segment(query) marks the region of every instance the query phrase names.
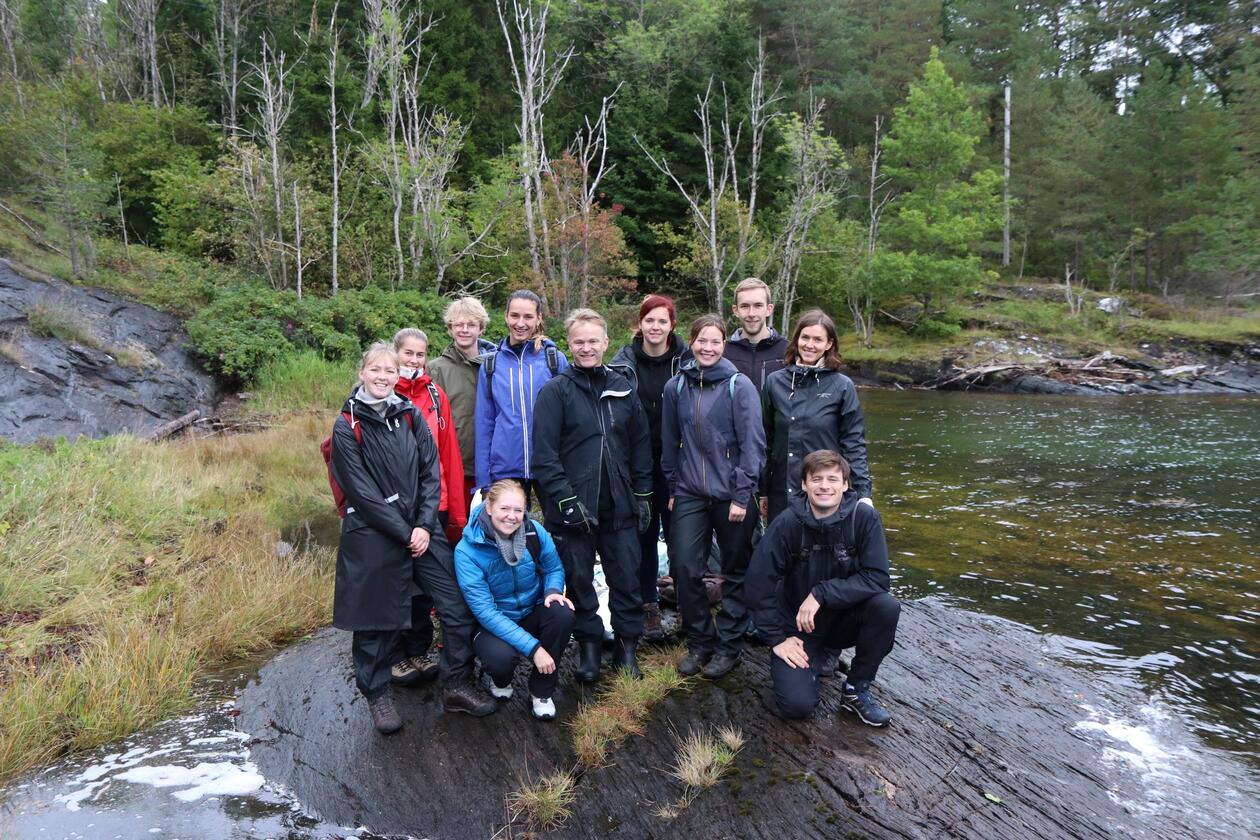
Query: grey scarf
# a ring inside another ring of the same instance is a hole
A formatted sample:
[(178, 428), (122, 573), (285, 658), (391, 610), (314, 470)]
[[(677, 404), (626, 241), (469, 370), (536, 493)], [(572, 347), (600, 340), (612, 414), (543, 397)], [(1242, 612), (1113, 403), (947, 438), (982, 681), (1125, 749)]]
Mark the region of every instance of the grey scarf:
[(361, 384), (355, 391), (354, 399), (361, 404), (370, 408), (377, 412), (383, 418), (389, 406), (401, 402), (401, 398), (395, 393), (391, 391), (386, 397), (378, 399), (371, 397)]
[(492, 536), (504, 561), (510, 566), (516, 566), (524, 556), (526, 549), (526, 543), (524, 522), (514, 533), (507, 537), (501, 536), (493, 526), (488, 510), (483, 507), (479, 516), (479, 520), (484, 532)]

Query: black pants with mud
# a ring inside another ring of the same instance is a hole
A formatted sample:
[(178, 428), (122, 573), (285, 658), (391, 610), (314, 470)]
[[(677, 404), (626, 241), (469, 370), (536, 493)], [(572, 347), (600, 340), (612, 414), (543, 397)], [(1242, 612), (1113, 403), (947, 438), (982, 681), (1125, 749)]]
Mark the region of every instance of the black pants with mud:
[[(561, 602), (545, 607), (541, 605), (515, 623), (539, 640), (541, 646), (558, 664), (568, 643), (574, 627), (575, 613)], [(510, 684), (520, 653), (508, 643), (481, 628), (474, 636), (474, 646), (484, 671), (490, 675), (496, 686), (505, 687)], [(543, 699), (551, 698), (558, 683), (559, 669), (550, 674), (541, 674), (534, 666), (528, 684), (531, 695)]]
[[(738, 655), (743, 646), (743, 637), (750, 621), (744, 594), (744, 577), (751, 554), (753, 535), (758, 523), (756, 504), (749, 498), (745, 518), (739, 522), (729, 522), (730, 502), (677, 494), (674, 500), (671, 525), (670, 561), (688, 648), (693, 652)], [(722, 597), (715, 622), (702, 579), (708, 564), (710, 544), (715, 535), (721, 555)]]
[(644, 616), (639, 583), (640, 549), (637, 531), (632, 525), (617, 529), (604, 529), (593, 535), (557, 527), (552, 534), (564, 567), (567, 596), (573, 601), (576, 612), (574, 635), (579, 641), (603, 641), (604, 626), (597, 612), (599, 604), (594, 585), (594, 563), (598, 551), (609, 592), (609, 604), (612, 628), (618, 637), (635, 640), (642, 635)]
[(650, 519), (647, 531), (639, 536), (640, 546), (640, 562), (639, 573), (640, 597), (643, 604), (656, 603), (659, 599), (657, 581), (659, 574), (659, 561), (658, 542), (661, 531), (668, 546), (671, 533), (671, 515), (668, 505), (669, 496), (668, 485), (664, 475), (658, 468), (653, 475), (653, 491), (650, 500)]
[(776, 702), (780, 713), (787, 718), (803, 718), (812, 713), (818, 702), (818, 679), (816, 669), (822, 659), (824, 648), (840, 650), (852, 646), (857, 647), (845, 682), (856, 685), (873, 681), (881, 663), (893, 647), (900, 611), (900, 604), (890, 593), (881, 593), (846, 611), (839, 612), (822, 609), (817, 614), (815, 632), (804, 636), (804, 644), (811, 666), (806, 668), (794, 668), (771, 652), (771, 672)]

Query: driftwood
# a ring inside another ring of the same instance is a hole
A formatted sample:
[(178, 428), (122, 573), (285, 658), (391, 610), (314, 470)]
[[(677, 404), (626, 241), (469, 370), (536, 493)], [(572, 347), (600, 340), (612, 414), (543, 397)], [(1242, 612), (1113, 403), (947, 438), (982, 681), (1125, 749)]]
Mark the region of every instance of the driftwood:
[(200, 417), (200, 410), (195, 409), (181, 416), (158, 427), (147, 434), (146, 439), (154, 442), (166, 439), (190, 425)]
[(999, 380), (1016, 380), (1022, 377), (1039, 377), (1077, 387), (1108, 390), (1150, 386), (1163, 379), (1182, 380), (1209, 379), (1219, 371), (1206, 364), (1185, 364), (1162, 369), (1145, 362), (1105, 351), (1085, 360), (1042, 356), (1033, 361), (997, 361), (995, 356), (964, 368), (955, 367), (936, 379), (926, 382), (922, 387), (929, 389), (966, 389), (989, 386)]
[[(768, 650), (753, 646), (735, 672), (717, 683), (699, 682), (657, 706), (643, 732), (613, 751), (609, 765), (580, 774), (571, 821), (548, 836), (567, 838), (961, 838), (1086, 838), (1210, 836), (1212, 831), (1175, 812), (1153, 817), (1132, 813), (1121, 803), (1143, 799), (1139, 781), (1103, 767), (1100, 745), (1076, 731), (1085, 704), (1099, 703), (1085, 676), (1044, 656), (1038, 634), (1008, 622), (967, 613), (931, 600), (905, 604), (896, 647), (882, 668), (876, 690), (895, 716), (891, 728), (875, 731), (839, 709), (840, 684), (824, 679), (819, 712), (811, 721), (784, 722), (767, 708)], [(526, 780), (573, 767), (570, 720), (583, 692), (572, 681), (572, 651), (563, 661), (558, 724), (531, 720), (523, 671), (518, 671), (515, 696), (488, 719), (442, 714), (435, 685), (394, 691), (406, 728), (388, 739), (373, 733), (365, 703), (352, 686), (349, 633), (327, 630), (277, 656), (239, 698), (239, 727), (251, 736), (251, 756), (267, 779), (292, 790), (306, 808), (337, 824), (438, 840), (505, 836), (504, 797)], [(653, 815), (654, 807), (676, 801), (682, 789), (667, 771), (676, 760), (675, 735), (726, 724), (740, 726), (747, 740), (730, 777), (702, 793), (672, 821)]]

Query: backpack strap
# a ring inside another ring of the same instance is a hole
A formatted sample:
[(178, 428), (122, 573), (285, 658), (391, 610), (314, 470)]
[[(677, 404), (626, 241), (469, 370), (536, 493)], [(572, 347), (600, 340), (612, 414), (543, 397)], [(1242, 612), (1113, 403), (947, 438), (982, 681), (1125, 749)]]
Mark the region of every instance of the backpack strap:
[(551, 376), (556, 376), (559, 370), (558, 353), (557, 348), (553, 345), (548, 345), (545, 349), (545, 354), (546, 364)]
[(534, 561), (540, 577), (542, 577), (541, 556), (542, 551), (541, 544), (541, 540), (538, 535), (535, 523), (532, 519), (527, 518), (526, 525), (526, 547)]
[(438, 387), (430, 380), (427, 386), (432, 403), (434, 415), (437, 419), (439, 429), (444, 428), (445, 422), (441, 414), (441, 405)]
[(498, 351), (486, 353), (483, 359), (482, 366), (488, 381), (492, 379), (495, 371)]
[(354, 416), (352, 412), (347, 411), (343, 411), (342, 416), (350, 426), (354, 435), (357, 444), (361, 447), (363, 439), (359, 421)]

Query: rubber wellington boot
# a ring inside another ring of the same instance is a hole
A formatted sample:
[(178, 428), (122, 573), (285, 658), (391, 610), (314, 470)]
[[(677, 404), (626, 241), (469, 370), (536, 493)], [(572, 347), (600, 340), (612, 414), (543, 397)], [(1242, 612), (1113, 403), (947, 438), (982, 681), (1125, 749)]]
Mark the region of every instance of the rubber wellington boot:
[(602, 641), (583, 641), (579, 640), (578, 644), (579, 648), (579, 663), (575, 673), (579, 683), (593, 683), (599, 680), (602, 652)]
[(638, 665), (636, 655), (637, 639), (626, 639), (618, 637), (614, 640), (612, 656), (612, 668), (625, 670), (635, 679), (642, 679), (642, 674)]

